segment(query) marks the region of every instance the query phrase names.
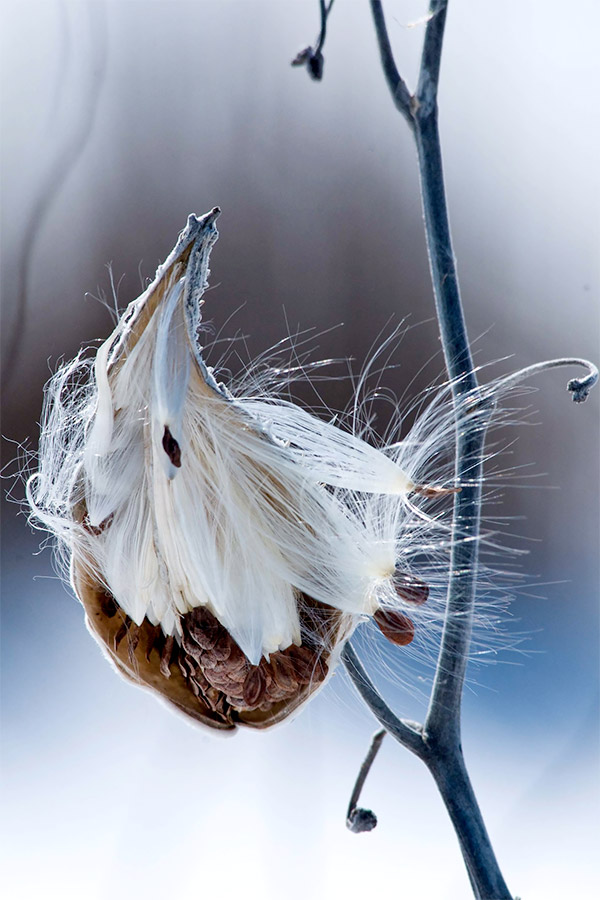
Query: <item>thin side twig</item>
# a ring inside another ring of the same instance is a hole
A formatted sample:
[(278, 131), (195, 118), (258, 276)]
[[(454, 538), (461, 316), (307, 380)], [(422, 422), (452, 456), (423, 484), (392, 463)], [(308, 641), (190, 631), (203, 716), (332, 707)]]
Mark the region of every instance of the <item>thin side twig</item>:
[(319, 0), (321, 23), (321, 28), (319, 38), (315, 50), (315, 54), (319, 54), (322, 50), (326, 39), (327, 24), (327, 20), (333, 6), (334, 0), (330, 0), (328, 7), (325, 0)]
[(580, 378), (573, 378), (568, 382), (567, 389), (572, 393), (574, 402), (584, 402), (590, 391), (598, 381), (599, 374), (596, 366), (588, 360), (568, 357), (549, 360), (529, 366), (495, 382), (493, 388), (495, 392), (511, 388), (542, 372), (561, 367), (569, 366), (580, 366), (588, 370), (587, 376)]
[(425, 755), (426, 749), (420, 730), (422, 726), (402, 720), (395, 715), (381, 696), (368, 676), (350, 642), (347, 642), (342, 653), (342, 659), (356, 689), (379, 723), (401, 744), (421, 758)]
[(412, 114), (412, 99), (411, 94), (405, 82), (397, 69), (387, 31), (381, 0), (371, 0), (371, 9), (377, 35), (382, 66), (393, 101), (397, 109), (403, 116), (412, 130), (414, 130), (414, 122)]
[(369, 750), (360, 768), (349, 803), (346, 820), (347, 827), (353, 832), (358, 833), (372, 830), (377, 824), (377, 818), (371, 810), (363, 808), (357, 806), (363, 786), (372, 765), (376, 757), (387, 731), (383, 728), (373, 736)]
[(324, 0), (319, 0), (320, 18), (321, 23), (319, 36), (315, 48), (309, 45), (300, 51), (292, 61), (291, 66), (306, 66), (308, 72), (311, 78), (316, 81), (321, 81), (323, 76), (324, 62), (323, 49), (326, 37), (327, 29), (327, 21), (333, 6), (334, 0), (330, 0), (328, 6)]

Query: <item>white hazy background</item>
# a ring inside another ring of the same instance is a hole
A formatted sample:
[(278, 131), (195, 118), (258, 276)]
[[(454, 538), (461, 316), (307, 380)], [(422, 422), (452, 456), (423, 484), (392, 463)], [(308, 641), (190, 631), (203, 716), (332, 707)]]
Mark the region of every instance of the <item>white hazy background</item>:
[[(106, 264), (110, 261), (123, 307), (170, 249), (189, 212), (223, 208), (205, 313), (227, 331), (245, 333), (254, 356), (297, 327), (316, 327), (322, 357), (353, 357), (358, 370), (381, 330), (409, 315), (413, 323), (386, 381), (399, 395), (416, 375), (415, 393), (441, 371), (440, 356), (419, 376), (421, 365), (439, 350), (422, 228), (416, 166), (409, 131), (393, 107), (383, 79), (367, 2), (337, 0), (330, 20), (323, 83), (315, 84), (288, 63), (318, 32), (317, 0), (19, 2), (2, 6), (2, 350), (13, 371), (3, 394), (4, 461), (10, 463), (22, 442), (34, 450), (44, 381), (61, 356), (72, 357), (82, 342), (108, 335), (111, 318), (86, 292), (111, 294)], [(224, 739), (199, 731), (114, 674), (85, 630), (81, 608), (54, 577), (50, 558), (13, 503), (3, 509), (3, 885), (10, 900), (164, 898), (362, 898), (372, 896), (467, 900), (470, 890), (455, 837), (428, 773), (418, 761), (387, 738), (361, 799), (378, 814), (380, 826), (371, 834), (351, 835), (343, 825), (351, 787), (375, 725), (340, 672), (298, 719), (271, 732)], [(469, 328), (481, 363), (510, 356), (493, 374), (557, 355), (598, 357), (598, 43), (600, 7), (592, 0), (577, 3), (451, 0), (440, 89), (441, 125), (451, 218)], [(527, 656), (507, 652), (495, 664), (471, 668), (464, 710), (464, 751), (508, 887), (524, 900), (598, 897), (598, 392), (582, 408), (570, 403), (561, 371), (536, 382), (534, 427), (520, 427), (510, 464), (524, 467), (523, 489), (508, 493), (505, 510), (516, 547), (530, 549), (509, 629), (528, 633)], [(421, 1), (385, 2), (391, 37), (403, 75), (414, 84), (423, 26), (407, 27), (427, 12)], [(418, 718), (425, 713), (408, 670), (404, 683), (384, 687), (397, 712)], [(332, 407), (348, 402), (349, 383), (318, 386)]]

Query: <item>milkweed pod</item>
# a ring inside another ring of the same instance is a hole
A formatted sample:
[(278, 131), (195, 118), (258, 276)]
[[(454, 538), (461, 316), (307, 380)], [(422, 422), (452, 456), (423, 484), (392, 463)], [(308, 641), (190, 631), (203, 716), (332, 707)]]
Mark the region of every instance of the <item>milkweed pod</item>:
[[(393, 456), (275, 396), (235, 396), (205, 363), (200, 342), (201, 309), (219, 210), (192, 217), (148, 289), (128, 307), (91, 362), (80, 357), (60, 370), (48, 385), (38, 473), (29, 480), (28, 495), (35, 516), (58, 536), (69, 559), (72, 586), (84, 606), (91, 631), (121, 674), (153, 690), (192, 718), (216, 728), (265, 727), (286, 717), (323, 684), (357, 621), (378, 611), (383, 594), (419, 604), (426, 597), (424, 582), (396, 574), (396, 527), (405, 496), (414, 486)], [(369, 508), (368, 497), (389, 497), (394, 509), (381, 513)]]

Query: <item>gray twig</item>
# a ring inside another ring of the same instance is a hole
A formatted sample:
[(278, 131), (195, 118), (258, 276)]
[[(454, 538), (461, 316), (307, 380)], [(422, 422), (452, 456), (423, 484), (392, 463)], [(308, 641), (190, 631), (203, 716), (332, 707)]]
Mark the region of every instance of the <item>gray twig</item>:
[[(461, 744), (460, 709), (472, 627), (478, 559), (483, 451), (486, 427), (493, 405), (479, 394), (462, 307), (448, 218), (438, 126), (437, 94), (448, 0), (431, 0), (423, 47), (417, 92), (406, 101), (405, 85), (395, 71), (381, 3), (377, 0), (370, 1), (385, 74), (396, 104), (405, 118), (409, 117), (417, 148), (426, 236), (435, 301), (446, 365), (449, 374), (458, 421), (461, 402), (467, 395), (479, 412), (478, 416), (461, 417), (461, 427), (457, 429), (455, 483), (464, 486), (454, 499), (454, 524), (463, 539), (453, 542), (444, 626), (435, 677), (425, 723), (421, 731), (421, 746), (415, 750), (429, 768), (441, 793), (456, 830), (475, 897), (511, 898), (496, 860), (464, 763)], [(358, 688), (355, 671), (349, 667), (349, 673)]]
[[(462, 486), (454, 497), (453, 530), (460, 539), (453, 541), (444, 626), (429, 706), (424, 725), (397, 718), (373, 685), (349, 641), (341, 656), (357, 691), (383, 728), (427, 765), (438, 787), (456, 831), (475, 898), (512, 899), (497, 862), (464, 762), (461, 744), (461, 702), (471, 636), (477, 578), (484, 443), (487, 428), (498, 394), (542, 371), (560, 366), (581, 365), (588, 369), (587, 377), (572, 379), (567, 386), (576, 402), (582, 402), (598, 379), (598, 369), (584, 360), (570, 358), (542, 362), (488, 385), (479, 386), (474, 367), (462, 307), (448, 217), (438, 125), (437, 95), (448, 0), (430, 0), (417, 89), (412, 95), (396, 66), (380, 0), (369, 0), (384, 74), (394, 103), (410, 127), (416, 142), (426, 235), (433, 289), (443, 348), (453, 396), (456, 424), (455, 483)], [(362, 766), (348, 810), (348, 825), (354, 831), (374, 827), (376, 820), (371, 811), (356, 811), (359, 793), (385, 732), (378, 733)]]
[(386, 729), (382, 729), (374, 734), (367, 756), (361, 766), (350, 800), (347, 813), (346, 823), (349, 830), (358, 833), (372, 830), (377, 824), (377, 818), (371, 810), (363, 808), (357, 806), (363, 786), (386, 733)]
[(426, 750), (422, 734), (422, 726), (398, 718), (392, 711), (380, 695), (366, 673), (350, 642), (347, 642), (342, 653), (342, 660), (357, 690), (371, 711), (383, 727), (401, 744), (421, 758), (425, 755)]

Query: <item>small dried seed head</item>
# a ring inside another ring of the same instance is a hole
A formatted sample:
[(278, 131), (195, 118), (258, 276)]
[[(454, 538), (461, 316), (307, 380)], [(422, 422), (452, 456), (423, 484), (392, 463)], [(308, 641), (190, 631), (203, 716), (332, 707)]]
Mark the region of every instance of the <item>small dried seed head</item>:
[(360, 833), (373, 830), (377, 825), (377, 817), (371, 810), (358, 807), (353, 810), (348, 817), (346, 822), (348, 829), (354, 833)]

